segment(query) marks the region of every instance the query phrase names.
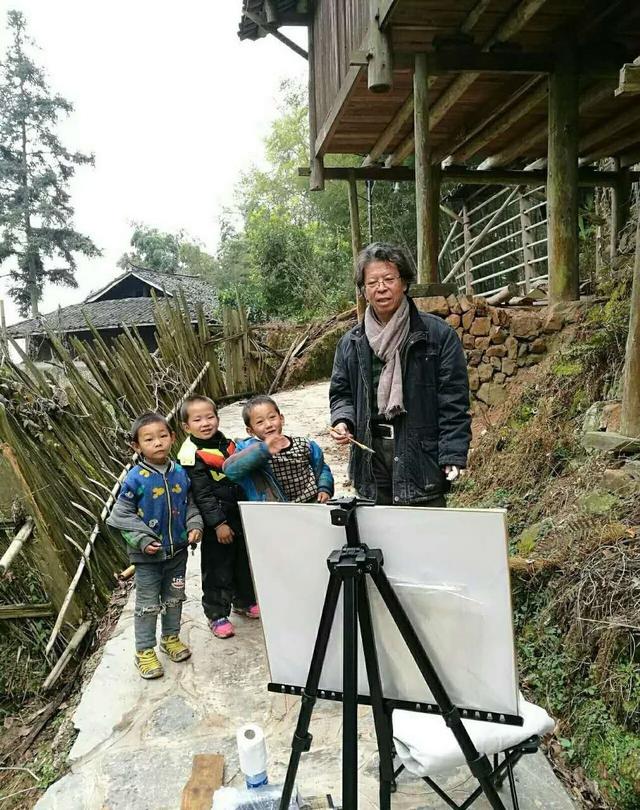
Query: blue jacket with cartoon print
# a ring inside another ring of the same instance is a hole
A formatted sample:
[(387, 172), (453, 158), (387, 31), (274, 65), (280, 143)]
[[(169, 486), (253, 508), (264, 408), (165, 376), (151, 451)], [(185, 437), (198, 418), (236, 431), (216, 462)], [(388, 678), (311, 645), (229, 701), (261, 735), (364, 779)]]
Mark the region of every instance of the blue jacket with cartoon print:
[[(108, 525), (120, 530), (129, 547), (130, 557), (135, 561), (158, 561), (172, 557), (188, 545), (188, 531), (195, 528), (202, 529), (202, 519), (189, 494), (190, 482), (187, 474), (182, 466), (172, 461), (162, 467), (149, 464), (143, 460), (133, 467), (124, 479), (117, 501), (107, 521)], [(162, 551), (152, 556), (144, 554), (144, 548), (155, 540), (162, 544)]]

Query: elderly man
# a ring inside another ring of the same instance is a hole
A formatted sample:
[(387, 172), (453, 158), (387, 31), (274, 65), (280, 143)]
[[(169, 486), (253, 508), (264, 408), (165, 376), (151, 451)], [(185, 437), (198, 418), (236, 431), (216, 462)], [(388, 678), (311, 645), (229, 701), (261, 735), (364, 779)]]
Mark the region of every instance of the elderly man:
[(336, 350), (330, 388), (330, 404), (334, 438), (340, 444), (348, 444), (352, 437), (375, 450), (373, 455), (352, 444), (349, 474), (358, 494), (379, 504), (445, 506), (445, 494), (467, 460), (470, 438), (469, 392), (466, 362), (461, 344), (454, 330), (440, 318), (419, 312), (406, 293), (415, 276), (402, 250), (387, 244), (372, 243), (359, 254), (355, 279), (368, 304), (363, 321), (343, 336)]

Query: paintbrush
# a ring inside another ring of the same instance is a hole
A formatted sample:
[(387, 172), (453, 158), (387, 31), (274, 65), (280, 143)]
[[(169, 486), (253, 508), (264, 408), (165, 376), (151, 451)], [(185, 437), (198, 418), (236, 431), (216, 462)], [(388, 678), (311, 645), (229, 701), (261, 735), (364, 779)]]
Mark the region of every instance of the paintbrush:
[[(348, 441), (363, 450), (374, 455), (376, 451), (369, 447), (355, 440), (352, 436), (348, 436)], [(340, 436), (343, 435), (336, 431), (333, 426), (328, 426), (328, 430), (335, 436)]]

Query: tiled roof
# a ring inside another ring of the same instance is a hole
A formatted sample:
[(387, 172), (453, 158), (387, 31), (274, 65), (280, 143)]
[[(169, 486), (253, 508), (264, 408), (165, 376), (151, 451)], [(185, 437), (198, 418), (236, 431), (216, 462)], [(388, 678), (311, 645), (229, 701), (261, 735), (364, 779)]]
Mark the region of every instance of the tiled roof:
[[(202, 303), (206, 315), (210, 317), (212, 309), (218, 304), (214, 289), (200, 277), (161, 273), (136, 267), (116, 279), (101, 290), (90, 295), (84, 302), (59, 309), (53, 312), (20, 322), (8, 327), (7, 332), (12, 338), (22, 338), (32, 335), (41, 335), (46, 333), (47, 328), (57, 332), (87, 331), (87, 319), (97, 329), (102, 329), (154, 325), (153, 310), (153, 301), (152, 297), (117, 298), (113, 299), (108, 297), (121, 281), (132, 274), (171, 297), (176, 296), (181, 288), (184, 292), (193, 321), (197, 322), (197, 306)], [(162, 293), (157, 300), (161, 301)]]
[[(256, 40), (266, 35), (265, 32), (260, 29), (256, 23), (252, 21), (249, 17), (245, 16), (245, 12), (248, 11), (263, 19), (265, 18), (265, 0), (243, 0), (242, 16), (241, 17), (238, 30), (238, 35), (241, 40), (249, 39)], [(288, 12), (295, 12), (302, 9), (307, 10), (307, 3), (296, 0), (275, 0), (276, 9), (278, 16), (284, 15)]]

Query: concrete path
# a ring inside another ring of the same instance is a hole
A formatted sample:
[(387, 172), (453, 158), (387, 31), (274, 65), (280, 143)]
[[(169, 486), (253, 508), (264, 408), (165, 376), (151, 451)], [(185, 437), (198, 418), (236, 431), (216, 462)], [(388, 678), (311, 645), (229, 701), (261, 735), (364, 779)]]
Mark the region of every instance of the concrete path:
[[(179, 810), (182, 789), (189, 777), (194, 753), (222, 753), (225, 758), (225, 784), (242, 786), (235, 743), (235, 728), (246, 722), (256, 722), (266, 730), (269, 753), (269, 781), (282, 783), (299, 708), (298, 699), (266, 693), (265, 685), (269, 679), (260, 623), (238, 618), (236, 638), (223, 641), (212, 638), (199, 603), (199, 558), (190, 556), (182, 635), (193, 651), (193, 657), (183, 665), (165, 661), (165, 678), (150, 682), (141, 681), (133, 667), (133, 597), (126, 606), (92, 679), (85, 687), (73, 720), (79, 732), (69, 757), (71, 772), (52, 785), (36, 805), (37, 810)], [(319, 701), (310, 728), (314, 738), (311, 752), (303, 757), (297, 782), (304, 797), (340, 796), (341, 705)], [(312, 436), (325, 448), (340, 491), (345, 492), (345, 454), (327, 440), (327, 383), (322, 383), (277, 395), (290, 434)], [(574, 806), (542, 754), (525, 757), (516, 770), (522, 809), (571, 810)], [(369, 710), (363, 707), (359, 753), (361, 810), (377, 808), (377, 756)], [(403, 774), (393, 801), (393, 810), (425, 810), (445, 805), (423, 782)], [(221, 411), (221, 429), (231, 437), (244, 435), (238, 404)], [(453, 774), (448, 784), (460, 802), (474, 784), (466, 769)], [(485, 810), (490, 805), (480, 800), (473, 806)], [(510, 799), (505, 795), (505, 805), (511, 809)]]

